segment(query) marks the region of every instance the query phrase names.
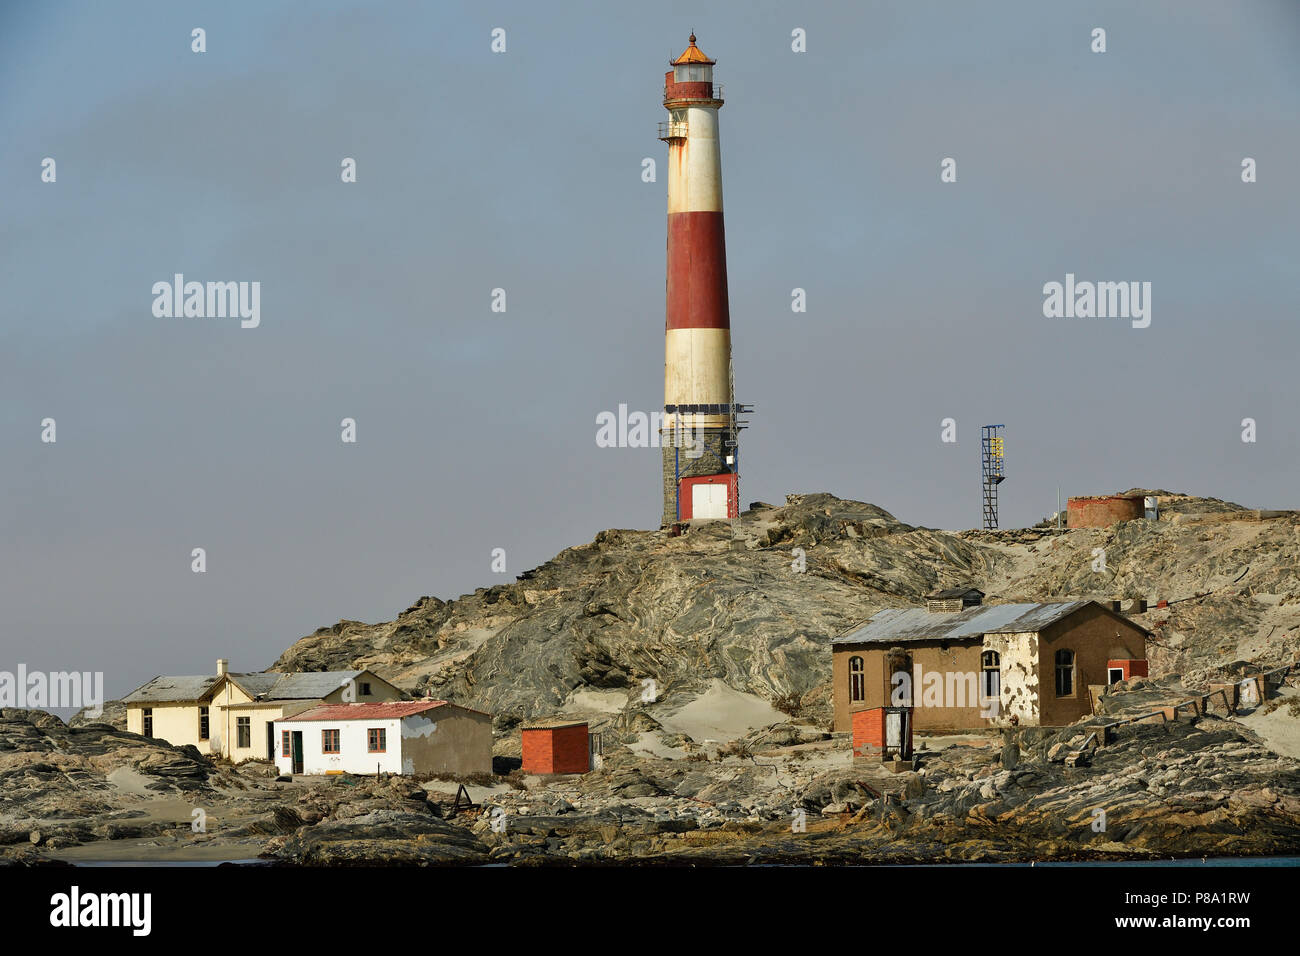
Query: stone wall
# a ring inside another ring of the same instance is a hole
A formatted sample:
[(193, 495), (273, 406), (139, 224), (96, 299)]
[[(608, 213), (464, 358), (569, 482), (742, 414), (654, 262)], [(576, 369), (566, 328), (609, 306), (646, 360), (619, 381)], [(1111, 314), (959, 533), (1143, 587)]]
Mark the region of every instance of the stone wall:
[(677, 448), (670, 444), (675, 433), (666, 432), (661, 436), (663, 505), (661, 527), (666, 527), (678, 521), (676, 480), (680, 478), (718, 474), (733, 471), (732, 467), (726, 464), (726, 455), (737, 450), (725, 445), (731, 434), (728, 429), (701, 429), (683, 435), (693, 435), (698, 444), (692, 445), (689, 437), (683, 438), (683, 447)]
[(1115, 496), (1102, 496), (1070, 497), (1067, 503), (1067, 527), (1071, 529), (1091, 527), (1107, 527), (1114, 524), (1144, 517), (1144, 496), (1113, 495)]

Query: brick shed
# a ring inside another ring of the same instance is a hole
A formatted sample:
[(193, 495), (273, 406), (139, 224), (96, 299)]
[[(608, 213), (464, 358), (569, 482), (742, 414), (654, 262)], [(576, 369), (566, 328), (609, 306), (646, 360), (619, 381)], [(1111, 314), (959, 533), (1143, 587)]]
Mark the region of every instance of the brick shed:
[(852, 753), (854, 757), (863, 757), (882, 754), (886, 745), (886, 716), (888, 712), (900, 713), (907, 712), (901, 723), (904, 734), (904, 745), (901, 751), (909, 755), (912, 751), (912, 724), (910, 710), (906, 708), (887, 707), (879, 707), (856, 711), (852, 715)]
[(1137, 677), (1148, 677), (1148, 661), (1144, 659), (1110, 659), (1107, 663), (1107, 684), (1114, 683), (1118, 680), (1127, 680)]
[(563, 774), (586, 773), (590, 768), (589, 728), (587, 722), (558, 720), (528, 724), (523, 727), (521, 733), (522, 755), (522, 771), (528, 774)]

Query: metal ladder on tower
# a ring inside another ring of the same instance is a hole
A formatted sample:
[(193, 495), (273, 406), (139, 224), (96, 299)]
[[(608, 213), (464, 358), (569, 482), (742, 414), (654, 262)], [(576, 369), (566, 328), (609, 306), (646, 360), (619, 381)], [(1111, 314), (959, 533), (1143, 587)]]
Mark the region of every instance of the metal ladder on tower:
[(997, 487), (1006, 477), (1004, 470), (1004, 439), (1000, 432), (1006, 425), (982, 425), (981, 432), (981, 457), (983, 500), (983, 527), (987, 530), (997, 529), (999, 525)]
[(728, 455), (732, 458), (728, 468), (735, 477), (734, 484), (736, 499), (734, 516), (729, 506), (728, 513), (733, 549), (736, 542), (736, 524), (739, 513), (739, 507), (737, 419), (734, 380), (734, 361), (729, 358), (728, 411), (728, 429), (723, 441), (724, 465)]

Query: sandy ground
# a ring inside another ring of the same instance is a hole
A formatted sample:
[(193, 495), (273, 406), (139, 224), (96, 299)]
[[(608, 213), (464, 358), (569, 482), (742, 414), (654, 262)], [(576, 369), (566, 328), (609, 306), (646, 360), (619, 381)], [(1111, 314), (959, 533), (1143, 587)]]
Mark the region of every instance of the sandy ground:
[(660, 722), (668, 733), (684, 733), (701, 745), (709, 741), (727, 742), (743, 736), (752, 730), (789, 721), (789, 717), (773, 708), (768, 702), (759, 697), (734, 690), (716, 678), (706, 692), (674, 712), (668, 713), (651, 708), (651, 715)]
[(619, 714), (628, 704), (628, 692), (624, 690), (606, 690), (591, 688), (583, 688), (572, 691), (560, 713), (579, 712), (583, 713), (590, 712), (605, 714)]
[(1268, 713), (1264, 713), (1265, 707), (1257, 707), (1250, 714), (1237, 717), (1238, 721), (1259, 735), (1265, 746), (1277, 754), (1300, 759), (1300, 718), (1290, 715), (1289, 702), (1300, 698), (1300, 689), (1284, 687), (1279, 690), (1279, 697), (1285, 703)]
[(647, 731), (640, 734), (636, 740), (628, 746), (633, 752), (666, 759), (685, 759), (686, 751), (668, 746), (660, 740), (660, 734), (655, 731)]
[[(475, 804), (481, 804), (485, 802), (493, 795), (508, 792), (512, 789), (508, 784), (503, 783), (492, 786), (479, 786), (466, 784), (465, 788), (471, 799)], [(453, 781), (431, 780), (423, 784), (424, 790), (439, 799), (452, 800), (457, 793), (460, 785)]]
[[(222, 838), (222, 829), (235, 829), (267, 813), (268, 806), (264, 804), (235, 809), (239, 804), (220, 798), (202, 803), (193, 803), (178, 797), (158, 798), (141, 786), (149, 780), (128, 767), (119, 767), (107, 777), (122, 793), (144, 798), (137, 801), (127, 801), (126, 811), (113, 815), (113, 820), (127, 826), (140, 826), (159, 822), (177, 824), (176, 828), (164, 834), (136, 839), (103, 840), (72, 847), (47, 851), (50, 858), (74, 863), (89, 862), (122, 863), (144, 861), (208, 863), (232, 860), (249, 860), (257, 857), (267, 836), (253, 836), (232, 840)], [(206, 833), (195, 833), (192, 829), (196, 807), (206, 812)], [(291, 786), (320, 784), (294, 782)]]
[(51, 858), (75, 863), (95, 861), (114, 862), (148, 861), (179, 862), (214, 862), (257, 858), (266, 836), (244, 838), (232, 841), (218, 839), (222, 826), (237, 826), (259, 813), (227, 816), (221, 804), (203, 808), (207, 813), (207, 833), (194, 833), (191, 829), (195, 805), (182, 799), (150, 800), (132, 808), (132, 816), (122, 816), (119, 822), (125, 825), (140, 825), (162, 821), (177, 824), (178, 828), (165, 834), (138, 839), (104, 840), (47, 852)]
[(155, 781), (127, 766), (121, 766), (111, 771), (106, 777), (107, 781), (115, 787), (121, 793), (144, 797), (150, 796), (149, 785)]

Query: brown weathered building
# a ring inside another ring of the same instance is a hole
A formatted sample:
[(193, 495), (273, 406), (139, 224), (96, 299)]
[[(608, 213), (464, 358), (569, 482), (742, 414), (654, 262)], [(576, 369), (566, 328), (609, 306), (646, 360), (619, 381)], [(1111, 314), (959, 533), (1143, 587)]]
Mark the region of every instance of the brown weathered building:
[(1143, 518), (1145, 514), (1144, 495), (1116, 495), (1098, 496), (1074, 496), (1067, 499), (1067, 525), (1068, 529), (1108, 527), (1122, 522)]
[(1092, 600), (1052, 603), (981, 605), (982, 593), (973, 589), (940, 592), (927, 598), (927, 608), (888, 609), (832, 642), (834, 731), (850, 731), (853, 712), (904, 703), (909, 690), (915, 730), (941, 732), (1001, 726), (1060, 726), (1093, 712), (1090, 685), (1105, 685), (1146, 669), (1131, 662), (1145, 662), (1146, 629)]

